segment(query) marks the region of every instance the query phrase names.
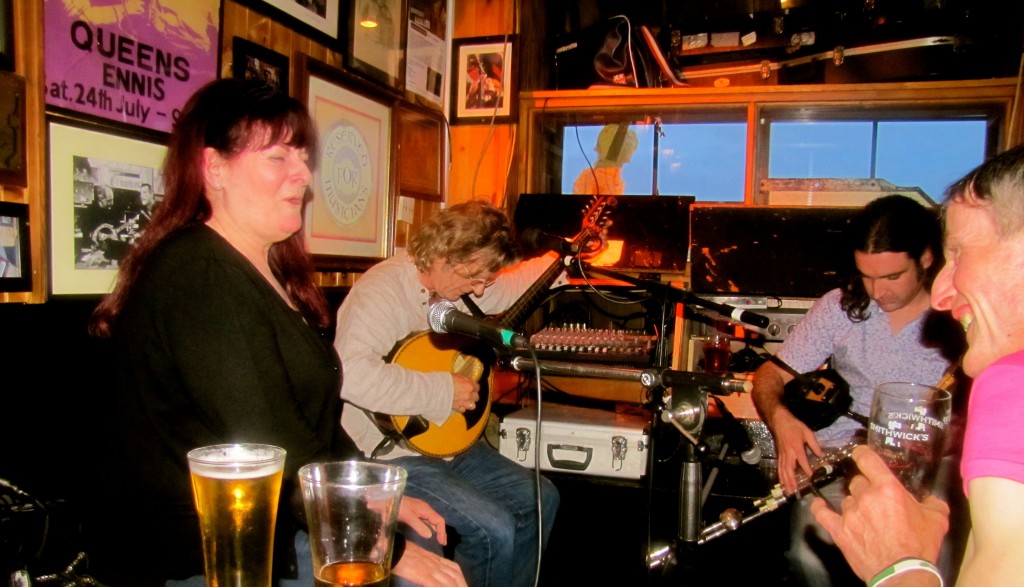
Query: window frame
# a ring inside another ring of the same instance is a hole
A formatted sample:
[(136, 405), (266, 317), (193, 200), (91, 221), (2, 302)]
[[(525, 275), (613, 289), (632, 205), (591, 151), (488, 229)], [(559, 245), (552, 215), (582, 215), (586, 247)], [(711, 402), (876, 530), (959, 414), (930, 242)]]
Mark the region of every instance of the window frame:
[[(854, 115), (858, 113), (898, 113), (903, 117), (918, 115), (924, 118), (944, 113), (985, 112), (990, 115), (992, 128), (988, 135), (987, 156), (1007, 147), (1017, 84), (1015, 77), (983, 80), (965, 80), (950, 82), (911, 82), (880, 84), (819, 85), (754, 87), (649, 89), (631, 90), (610, 89), (521, 92), (517, 152), (521, 166), (509, 188), (511, 193), (549, 193), (551, 184), (560, 186), (560, 170), (545, 164), (545, 157), (561, 157), (560, 145), (545, 139), (558, 136), (571, 115), (574, 124), (600, 124), (630, 119), (639, 120), (661, 116), (663, 120), (676, 120), (685, 117), (691, 120), (716, 119), (726, 113), (732, 117), (745, 116), (747, 124), (745, 174), (743, 203), (734, 205), (767, 205), (766, 197), (761, 196), (757, 188), (762, 178), (767, 178), (767, 134), (760, 125), (763, 115), (781, 112), (802, 112), (806, 115)], [(555, 170), (559, 175), (552, 183), (546, 183)], [(512, 207), (516, 199), (512, 197), (507, 199)]]
[[(986, 143), (984, 147), (985, 158), (998, 151), (1002, 139), (1006, 109), (990, 102), (973, 105), (961, 104), (924, 104), (914, 103), (874, 104), (869, 107), (860, 105), (836, 104), (807, 106), (798, 104), (772, 105), (763, 105), (758, 108), (758, 130), (756, 140), (756, 160), (755, 175), (758, 186), (764, 179), (770, 179), (769, 166), (772, 122), (864, 122), (873, 124), (871, 177), (861, 179), (889, 179), (876, 177), (876, 156), (874, 152), (878, 140), (877, 123), (913, 121), (952, 121), (972, 119), (987, 120)], [(760, 189), (753, 199), (756, 204), (767, 204)], [(932, 194), (936, 199), (941, 199), (942, 194)]]

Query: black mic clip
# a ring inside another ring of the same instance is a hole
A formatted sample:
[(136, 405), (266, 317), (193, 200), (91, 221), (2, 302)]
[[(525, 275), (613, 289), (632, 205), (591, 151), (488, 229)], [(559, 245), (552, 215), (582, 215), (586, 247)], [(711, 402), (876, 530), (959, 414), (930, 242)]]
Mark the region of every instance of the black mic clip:
[(520, 241), (526, 249), (531, 251), (536, 250), (553, 251), (564, 257), (574, 257), (580, 253), (580, 247), (576, 243), (565, 240), (563, 237), (544, 232), (537, 228), (528, 228), (521, 233)]
[(708, 374), (701, 372), (682, 371), (670, 369), (645, 369), (641, 376), (641, 382), (645, 387), (686, 388), (695, 389), (705, 393), (716, 395), (726, 395), (752, 391), (752, 382), (748, 379), (729, 373), (715, 374)]

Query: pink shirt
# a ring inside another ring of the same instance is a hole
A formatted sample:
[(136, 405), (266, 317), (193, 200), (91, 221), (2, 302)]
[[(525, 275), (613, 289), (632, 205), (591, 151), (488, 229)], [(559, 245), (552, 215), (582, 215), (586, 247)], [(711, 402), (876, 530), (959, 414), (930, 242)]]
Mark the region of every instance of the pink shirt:
[(999, 359), (977, 376), (971, 390), (961, 466), (965, 494), (969, 496), (968, 485), (971, 480), (980, 477), (998, 477), (1024, 483), (1024, 377), (1024, 350)]

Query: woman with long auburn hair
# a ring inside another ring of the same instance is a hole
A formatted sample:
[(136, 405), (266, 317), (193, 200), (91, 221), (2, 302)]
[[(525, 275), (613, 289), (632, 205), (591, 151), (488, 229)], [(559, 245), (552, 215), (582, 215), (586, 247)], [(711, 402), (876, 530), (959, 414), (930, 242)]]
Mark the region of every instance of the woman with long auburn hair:
[[(202, 87), (186, 104), (172, 132), (164, 168), (165, 198), (156, 206), (146, 231), (123, 262), (115, 289), (96, 308), (89, 327), (94, 335), (110, 339), (117, 378), (113, 386), (111, 440), (98, 507), (92, 570), (104, 583), (114, 585), (204, 585), (202, 550), (186, 455), (192, 448), (216, 444), (248, 442), (277, 445), (287, 451), (273, 567), (279, 585), (312, 585), (312, 563), (302, 523), (301, 498), (296, 499), (296, 471), (306, 463), (362, 457), (340, 425), (342, 371), (337, 355), (320, 330), (330, 324), (328, 306), (314, 279), (301, 231), (317, 138), (314, 124), (302, 104), (259, 81), (219, 80)], [(392, 571), (423, 585), (465, 585), (459, 566), (410, 543)], [(405, 499), (398, 518), (421, 534), (446, 541), (444, 519), (420, 500)]]

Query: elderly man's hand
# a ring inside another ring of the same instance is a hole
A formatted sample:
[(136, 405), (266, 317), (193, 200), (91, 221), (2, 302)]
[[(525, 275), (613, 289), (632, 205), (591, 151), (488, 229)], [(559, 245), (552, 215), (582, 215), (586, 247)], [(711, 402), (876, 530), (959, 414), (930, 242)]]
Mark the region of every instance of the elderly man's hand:
[(460, 567), (455, 563), (428, 551), (408, 540), (401, 559), (392, 570), (394, 575), (399, 576), (424, 587), (466, 587), (467, 584)]
[(429, 504), (422, 500), (405, 495), (401, 500), (398, 519), (407, 525), (421, 536), (428, 539), (434, 533), (437, 541), (441, 546), (447, 544), (446, 527), (444, 518), (432, 508)]
[(861, 473), (850, 481), (850, 495), (842, 502), (842, 515), (835, 514), (821, 498), (813, 500), (811, 510), (816, 520), (831, 536), (859, 577), (868, 580), (887, 567), (901, 559), (909, 557), (924, 559), (934, 563), (937, 559), (943, 538), (949, 527), (949, 506), (932, 495), (918, 503), (889, 470), (883, 460), (867, 446), (861, 446), (854, 450), (853, 457)]

